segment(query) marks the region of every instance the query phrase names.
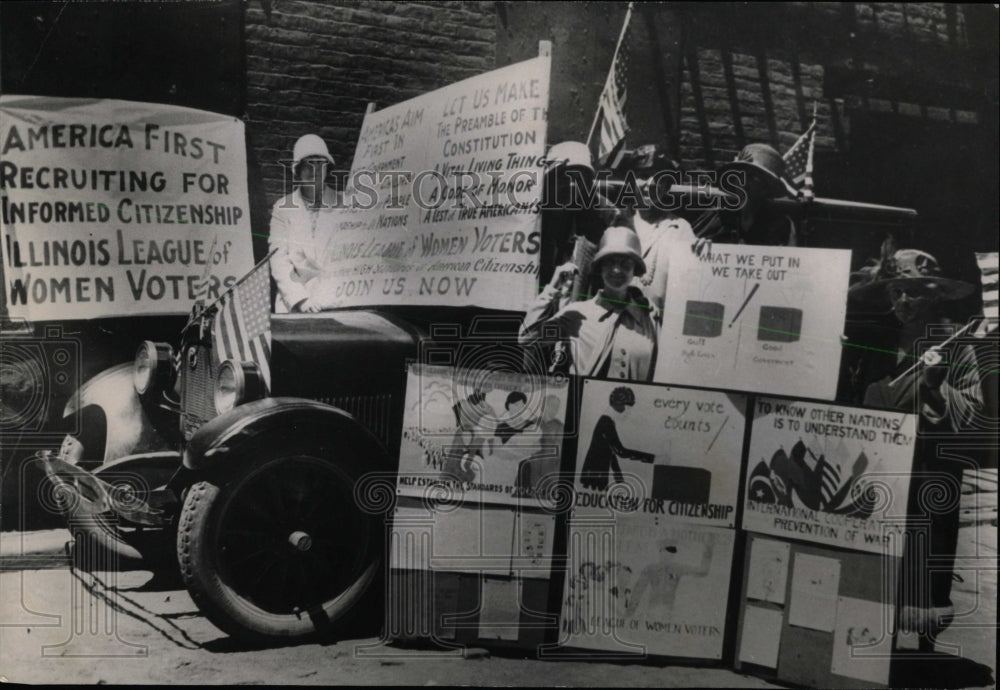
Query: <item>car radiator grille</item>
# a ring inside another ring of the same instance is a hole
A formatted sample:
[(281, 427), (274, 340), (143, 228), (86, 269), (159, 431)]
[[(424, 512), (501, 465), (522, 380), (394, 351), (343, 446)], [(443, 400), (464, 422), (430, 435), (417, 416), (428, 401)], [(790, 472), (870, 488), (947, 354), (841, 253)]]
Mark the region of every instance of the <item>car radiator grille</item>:
[(342, 409), (355, 417), (384, 444), (388, 446), (391, 440), (390, 419), (392, 396), (388, 394), (380, 395), (323, 397), (317, 398), (318, 401)]
[(190, 439), (191, 435), (202, 425), (216, 416), (214, 397), (214, 389), (218, 366), (213, 360), (211, 349), (203, 345), (194, 345), (187, 349), (182, 366), (182, 402), (181, 429), (185, 439)]

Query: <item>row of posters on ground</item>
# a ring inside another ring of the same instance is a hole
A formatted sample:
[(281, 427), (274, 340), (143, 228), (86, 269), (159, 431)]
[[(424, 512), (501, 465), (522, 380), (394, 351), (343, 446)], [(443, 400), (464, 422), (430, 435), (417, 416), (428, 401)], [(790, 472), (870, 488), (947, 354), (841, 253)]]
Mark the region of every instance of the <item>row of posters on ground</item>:
[[(547, 555), (534, 577), (547, 576), (551, 564), (553, 513), (569, 508), (566, 576), (560, 613), (560, 640), (564, 645), (614, 654), (635, 653), (721, 659), (727, 600), (731, 574), (737, 524), (753, 532), (880, 555), (898, 556), (904, 522), (915, 431), (912, 415), (674, 386), (585, 380), (579, 393), (580, 415), (572, 415), (569, 384), (564, 380), (498, 372), (464, 372), (448, 367), (414, 365), (409, 372), (397, 494), (410, 500), (440, 501), (454, 517), (456, 504), (488, 514), (510, 512), (510, 529), (488, 530), (477, 520), (448, 519), (450, 532), (480, 528), (480, 534), (438, 541), (410, 567), (427, 567), (437, 553), (455, 559), (455, 542), (464, 542), (465, 569), (499, 575), (517, 576), (532, 548)], [(558, 483), (564, 433), (578, 438), (571, 493)], [(524, 549), (526, 529), (513, 516), (534, 512), (545, 515), (544, 541)], [(778, 586), (762, 567), (751, 568), (752, 590)], [(797, 595), (796, 616), (817, 603)], [(749, 451), (744, 462), (744, 436), (751, 412)], [(736, 514), (739, 492), (744, 496), (742, 516)], [(739, 486), (742, 463), (746, 462), (745, 483)]]

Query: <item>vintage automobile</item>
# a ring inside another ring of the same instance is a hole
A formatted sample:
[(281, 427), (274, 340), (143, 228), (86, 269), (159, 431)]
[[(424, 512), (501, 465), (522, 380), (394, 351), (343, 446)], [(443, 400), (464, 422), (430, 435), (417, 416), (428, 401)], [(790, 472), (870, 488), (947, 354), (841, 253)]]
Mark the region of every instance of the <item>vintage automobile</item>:
[[(58, 453), (43, 453), (40, 458), (75, 532), (121, 559), (175, 561), (194, 601), (214, 624), (234, 637), (254, 643), (297, 640), (322, 633), (347, 619), (383, 572), (388, 507), (392, 502), (401, 436), (407, 362), (422, 361), (430, 345), (437, 364), (511, 367), (506, 345), (514, 344), (521, 314), (469, 308), (397, 307), (272, 316), (271, 392), (267, 396), (257, 364), (230, 360), (219, 363), (213, 352), (213, 309), (196, 308), (176, 344), (147, 341), (140, 346), (131, 368), (117, 368), (90, 382), (71, 406), (95, 401), (118, 410), (108, 435), (128, 435), (133, 441), (97, 459), (95, 470), (84, 469), (91, 454), (80, 440), (69, 436)], [(891, 226), (909, 222), (912, 211), (897, 209), (812, 201), (794, 208), (822, 223), (844, 223), (881, 213)], [(143, 450), (141, 438), (172, 438), (175, 451)]]
[[(141, 345), (131, 368), (116, 367), (88, 383), (80, 396), (121, 410), (130, 423), (115, 428), (138, 441), (144, 435), (169, 435), (173, 423), (180, 451), (134, 453), (99, 465), (92, 473), (82, 468), (79, 460), (87, 455), (80, 442), (69, 436), (58, 453), (40, 457), (74, 531), (116, 558), (168, 564), (174, 556), (193, 599), (215, 625), (235, 637), (254, 643), (297, 639), (325, 632), (355, 608), (380, 575), (385, 536), (386, 490), (391, 497), (401, 432), (407, 362), (417, 361), (422, 348), (433, 342), (438, 355), (471, 356), (482, 366), (481, 352), (493, 350), (497, 338), (515, 343), (518, 316), (467, 309), (398, 308), (394, 311), (350, 309), (328, 313), (272, 315), (272, 391), (266, 398), (259, 369), (253, 362), (216, 361), (212, 351), (213, 309), (193, 313), (176, 346), (148, 341)], [(436, 325), (447, 325), (447, 338), (433, 338)]]

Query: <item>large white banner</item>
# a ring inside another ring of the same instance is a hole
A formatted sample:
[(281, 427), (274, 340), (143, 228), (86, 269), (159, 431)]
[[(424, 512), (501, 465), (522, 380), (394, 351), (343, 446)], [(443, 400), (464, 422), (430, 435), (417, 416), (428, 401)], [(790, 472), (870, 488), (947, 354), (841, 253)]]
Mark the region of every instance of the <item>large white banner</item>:
[(778, 399), (758, 398), (751, 432), (742, 526), (750, 531), (868, 552), (901, 556), (916, 431), (916, 417), (910, 414)]
[(180, 314), (190, 310), (203, 275), (210, 274), (207, 297), (213, 299), (253, 266), (243, 123), (233, 117), (181, 107), (116, 100), (95, 100), (7, 95), (0, 97), (0, 186), (2, 190), (2, 262), (6, 308), (11, 316), (39, 321), (148, 314)]
[(522, 311), (536, 295), (540, 236), (539, 207), (547, 125), (550, 57), (540, 57), (477, 76), (366, 115), (355, 154), (345, 209), (326, 249), (326, 269), (311, 293), (323, 307), (399, 304), (414, 305), (466, 305)]
[(836, 395), (849, 277), (851, 251), (843, 250), (737, 245), (714, 245), (709, 253), (696, 257), (687, 245), (679, 244), (671, 255), (667, 292), (654, 381), (832, 400)]

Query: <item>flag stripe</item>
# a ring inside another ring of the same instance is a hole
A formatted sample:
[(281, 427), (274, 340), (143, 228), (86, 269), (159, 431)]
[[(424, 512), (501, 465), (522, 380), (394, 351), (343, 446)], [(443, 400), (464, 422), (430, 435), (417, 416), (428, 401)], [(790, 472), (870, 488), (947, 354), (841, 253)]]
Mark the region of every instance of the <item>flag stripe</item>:
[(268, 390), (270, 389), (270, 325), (269, 286), (266, 260), (258, 265), (221, 298), (213, 325), (213, 339), (220, 360), (231, 359), (240, 362), (252, 361), (257, 364)]
[(626, 91), (630, 44), (628, 37), (629, 25), (632, 9), (630, 4), (609, 73), (606, 79), (599, 101), (597, 117), (602, 120), (599, 139), (598, 160), (603, 161), (624, 138), (628, 130), (624, 109), (627, 95)]

